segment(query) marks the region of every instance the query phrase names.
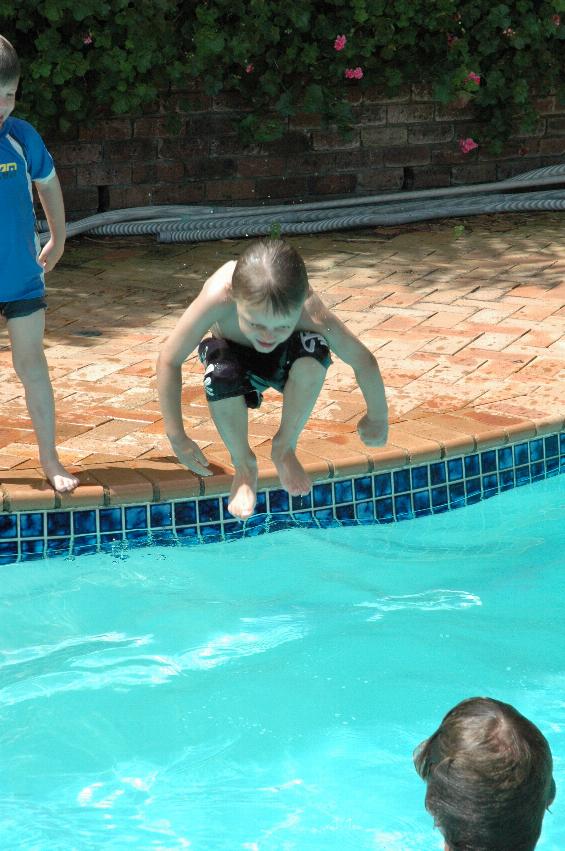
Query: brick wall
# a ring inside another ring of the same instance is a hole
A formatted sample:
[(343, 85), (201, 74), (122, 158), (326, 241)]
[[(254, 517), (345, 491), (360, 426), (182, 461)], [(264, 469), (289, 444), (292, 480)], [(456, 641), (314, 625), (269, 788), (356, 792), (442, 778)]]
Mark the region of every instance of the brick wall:
[[(140, 116), (106, 117), (89, 126), (76, 127), (64, 140), (48, 139), (64, 189), (68, 217), (75, 219), (98, 211), (154, 204), (265, 203), (426, 188), (500, 180), (529, 169), (565, 161), (565, 109), (550, 96), (537, 104), (541, 117), (534, 134), (510, 137), (502, 155), (495, 158), (480, 149), (463, 156), (456, 141), (471, 134), (472, 106), (459, 107), (436, 104), (425, 86), (412, 86), (393, 99), (384, 99), (382, 93), (367, 91), (353, 103), (356, 123), (350, 139), (323, 128), (317, 116), (299, 115), (289, 120), (287, 132), (280, 141), (243, 146), (237, 134), (237, 121), (245, 110), (235, 96), (206, 97), (197, 92), (174, 93)], [(174, 130), (168, 125), (171, 116), (176, 120)]]

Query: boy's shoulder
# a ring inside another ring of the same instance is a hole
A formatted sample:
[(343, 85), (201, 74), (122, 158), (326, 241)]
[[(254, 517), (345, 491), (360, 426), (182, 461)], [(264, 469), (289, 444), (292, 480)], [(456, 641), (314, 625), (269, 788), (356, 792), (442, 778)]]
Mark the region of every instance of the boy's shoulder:
[(202, 292), (210, 299), (219, 303), (224, 302), (232, 302), (233, 300), (231, 285), (233, 273), (236, 265), (236, 261), (228, 261), (211, 275), (204, 284)]
[(16, 137), (17, 139), (19, 137), (24, 139), (29, 138), (43, 141), (41, 136), (34, 126), (28, 121), (10, 115), (6, 122), (6, 129), (8, 134)]

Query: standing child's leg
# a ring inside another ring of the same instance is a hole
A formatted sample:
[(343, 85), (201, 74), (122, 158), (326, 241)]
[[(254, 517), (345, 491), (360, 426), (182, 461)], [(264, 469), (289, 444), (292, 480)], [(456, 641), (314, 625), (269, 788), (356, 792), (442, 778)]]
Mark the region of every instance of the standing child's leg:
[(44, 310), (40, 309), (30, 315), (8, 319), (7, 323), (12, 349), (12, 357), (14, 368), (24, 387), (27, 407), (36, 435), (39, 451), (40, 461), (46, 476), (56, 491), (63, 492), (73, 491), (79, 481), (63, 467), (59, 460), (55, 445), (55, 414), (53, 393), (43, 346), (43, 339), (45, 324)]
[(257, 480), (257, 465), (256, 458), (249, 445), (248, 438), (248, 410), (243, 395), (209, 402), (209, 407), (213, 420), (222, 439), (231, 456), (235, 471), (230, 493), (228, 508), (231, 514), (242, 519), (249, 517), (253, 512), (256, 502)]
[(279, 474), (282, 486), (293, 496), (306, 495), (311, 490), (311, 481), (295, 454), (296, 443), (312, 411), (325, 379), (326, 367), (313, 357), (301, 357), (292, 364), (283, 394), (283, 406), (280, 427), (272, 442), (272, 458)]

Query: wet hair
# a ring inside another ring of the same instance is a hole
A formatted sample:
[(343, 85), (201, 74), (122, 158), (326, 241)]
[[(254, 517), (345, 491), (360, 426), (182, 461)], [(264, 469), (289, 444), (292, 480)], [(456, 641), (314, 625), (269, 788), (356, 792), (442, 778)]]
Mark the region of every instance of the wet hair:
[(232, 293), (235, 300), (254, 305), (266, 304), (276, 315), (288, 315), (303, 304), (307, 296), (309, 287), (307, 274), (304, 262), (298, 253), (288, 242), (278, 239), (259, 239), (249, 244), (238, 259), (232, 278)]
[(555, 797), (555, 785), (552, 775), (552, 757), (548, 742), (537, 727), (510, 705), (493, 699), (476, 697), (464, 700), (448, 712), (437, 731), (414, 751), (414, 761), (417, 772), (427, 783), (426, 804), (451, 851), (533, 851), (540, 834), (545, 811)]
[(4, 37), (0, 35), (0, 83), (4, 84), (13, 82), (19, 79), (20, 75), (20, 63), (16, 51), (10, 42)]

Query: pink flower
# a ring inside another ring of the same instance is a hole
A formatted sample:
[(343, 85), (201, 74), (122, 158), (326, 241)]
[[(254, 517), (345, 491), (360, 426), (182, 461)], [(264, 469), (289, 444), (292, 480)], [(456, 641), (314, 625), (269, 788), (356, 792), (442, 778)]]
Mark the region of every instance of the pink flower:
[(480, 85), (481, 79), (480, 75), (478, 75), (474, 72), (470, 72), (466, 77), (464, 81), (467, 82), (467, 81), (475, 83), (476, 85)]
[(459, 139), (459, 142), (458, 142), (461, 153), (466, 154), (475, 149), (478, 148), (478, 144), (470, 137), (465, 139)]
[(245, 71), (247, 74), (251, 74), (254, 70), (254, 65), (252, 64), (248, 64), (245, 69)]
[(511, 38), (516, 35), (516, 31), (515, 31), (510, 27), (506, 28), (502, 32), (503, 35), (509, 38)]
[(456, 35), (452, 34), (447, 34), (447, 43), (450, 48), (456, 43), (459, 39)]
[(335, 40), (334, 44), (334, 48), (336, 51), (340, 51), (344, 49), (347, 43), (347, 39), (345, 35), (338, 35)]
[(554, 14), (552, 17), (552, 22), (554, 26), (559, 27), (561, 23), (561, 19), (559, 14)]
[(92, 44), (93, 43), (93, 39), (91, 33), (87, 33), (87, 34), (83, 36), (83, 44), (88, 45)]
[(349, 68), (344, 71), (346, 79), (362, 79), (364, 75), (363, 70), (359, 67), (353, 69)]

